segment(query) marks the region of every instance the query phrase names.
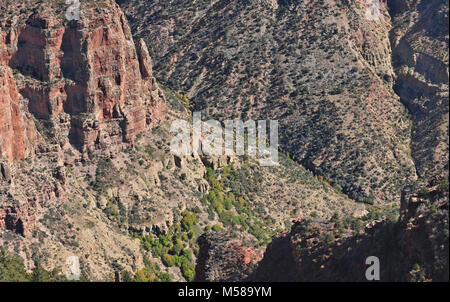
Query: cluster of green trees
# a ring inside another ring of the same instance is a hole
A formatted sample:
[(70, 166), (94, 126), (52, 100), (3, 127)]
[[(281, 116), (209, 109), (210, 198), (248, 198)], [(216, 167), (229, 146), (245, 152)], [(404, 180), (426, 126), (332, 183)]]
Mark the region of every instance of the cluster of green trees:
[[(210, 215), (210, 220), (214, 219), (217, 214), (222, 225), (226, 228), (235, 227), (239, 227), (239, 231), (247, 231), (255, 237), (261, 244), (265, 244), (269, 242), (272, 236), (272, 232), (265, 223), (252, 208), (250, 204), (246, 201), (247, 190), (238, 187), (235, 183), (244, 183), (242, 174), (232, 166), (225, 167), (220, 171), (221, 175), (220, 181), (216, 176), (215, 173), (211, 168), (207, 168), (206, 178), (212, 188), (202, 197), (201, 202), (207, 206), (207, 210)], [(213, 229), (218, 230), (220, 226), (214, 226)]]
[[(219, 233), (224, 228), (237, 232), (247, 231), (255, 237), (259, 244), (267, 244), (271, 239), (273, 232), (259, 215), (254, 211), (249, 203), (246, 189), (237, 188), (236, 183), (242, 183), (242, 178), (248, 178), (231, 166), (216, 172), (210, 168), (207, 169), (206, 178), (212, 188), (200, 200), (205, 207), (197, 207), (182, 212), (179, 222), (170, 227), (166, 234), (162, 234), (157, 237), (152, 234), (144, 236), (135, 232), (134, 237), (139, 238), (145, 250), (150, 251), (153, 257), (160, 258), (165, 267), (179, 267), (184, 278), (188, 281), (193, 281), (195, 277), (194, 255), (198, 255), (198, 247), (196, 240), (202, 231), (198, 225), (199, 220), (198, 215), (206, 209), (211, 221), (218, 215), (220, 223), (205, 227), (204, 231), (212, 230)], [(168, 277), (161, 274), (160, 268), (153, 265), (148, 265), (143, 269), (138, 271), (132, 280), (141, 281), (160, 281)], [(216, 177), (219, 172), (222, 178)]]
[[(190, 211), (183, 211), (180, 223), (171, 227), (167, 233), (161, 235), (156, 238), (151, 234), (147, 236), (142, 236), (136, 233), (134, 236), (140, 239), (145, 250), (151, 251), (153, 257), (160, 258), (163, 263), (166, 267), (171, 267), (175, 266), (179, 267), (184, 278), (188, 281), (193, 281), (195, 277), (195, 266), (193, 263), (193, 255), (198, 253), (198, 248), (196, 247), (194, 227), (198, 222), (198, 218), (196, 214)], [(156, 274), (151, 269), (147, 268), (148, 269), (139, 271), (139, 279), (142, 280), (147, 279), (151, 281), (159, 281), (155, 278)], [(195, 246), (194, 251), (189, 247)]]
[(182, 214), (183, 217), (181, 221), (181, 225), (183, 230), (188, 232), (192, 230), (193, 226), (197, 224), (198, 220), (198, 218), (195, 214), (188, 211), (184, 211)]

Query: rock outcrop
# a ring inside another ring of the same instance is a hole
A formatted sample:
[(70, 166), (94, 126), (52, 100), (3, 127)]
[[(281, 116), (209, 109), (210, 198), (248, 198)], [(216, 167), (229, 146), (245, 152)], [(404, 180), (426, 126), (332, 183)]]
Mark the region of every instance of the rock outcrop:
[(243, 246), (241, 241), (232, 238), (224, 233), (216, 233), (210, 230), (199, 237), (198, 242), (200, 248), (196, 267), (196, 281), (204, 282), (208, 282), (220, 280), (229, 282), (242, 280), (247, 277), (250, 272), (249, 269), (260, 260), (256, 252), (248, 247)]
[(32, 142), (35, 140), (36, 136), (34, 125), (23, 113), (19, 99), (20, 97), (16, 84), (10, 69), (0, 65), (0, 160), (2, 156), (9, 161), (12, 161), (26, 157), (32, 151)]
[[(105, 0), (102, 5), (93, 6), (88, 3), (81, 5), (81, 20), (68, 21), (60, 7), (49, 4), (38, 4), (34, 1), (21, 1), (0, 7), (3, 13), (0, 37), (1, 76), (2, 82), (1, 89), (10, 93), (2, 93), (2, 107), (8, 107), (9, 115), (4, 108), (0, 111), (5, 118), (0, 120), (1, 137), (6, 141), (2, 142), (1, 153), (12, 160), (26, 157), (30, 151), (26, 139), (33, 140), (33, 135), (25, 136), (26, 128), (18, 117), (23, 115), (23, 111), (29, 111), (38, 120), (51, 121), (53, 130), (57, 133), (58, 142), (63, 148), (67, 141), (82, 152), (99, 144), (118, 144), (123, 142), (132, 145), (137, 134), (155, 125), (163, 118), (165, 110), (165, 98), (152, 74), (151, 60), (144, 42), (139, 40), (137, 49), (126, 20), (120, 9), (113, 1)], [(20, 108), (18, 99), (22, 99), (25, 108)], [(15, 84), (11, 76), (11, 68), (15, 73)], [(11, 124), (9, 116), (14, 116), (13, 120), (17, 124)], [(12, 135), (17, 139), (11, 140)]]
[[(137, 135), (157, 125), (165, 116), (165, 97), (153, 77), (151, 59), (144, 41), (140, 40), (135, 44), (125, 17), (116, 3), (110, 0), (103, 0), (94, 5), (88, 2), (82, 2), (80, 20), (67, 20), (65, 14), (66, 7), (55, 4), (26, 0), (12, 3), (0, 1), (0, 157), (0, 191), (6, 194), (0, 194), (0, 229), (8, 229), (25, 236), (30, 235), (34, 227), (37, 208), (49, 202), (64, 198), (64, 164), (71, 164), (74, 159), (66, 154), (75, 154), (75, 157), (86, 158), (88, 151), (96, 149), (106, 149), (113, 153), (120, 148), (133, 145)], [(20, 160), (29, 157), (37, 163), (42, 160), (43, 170), (55, 169), (55, 173), (46, 175), (41, 179), (25, 179), (26, 172)], [(13, 170), (17, 170), (17, 176), (21, 176), (20, 185), (10, 184), (14, 175)]]
[(424, 1), (418, 0), (392, 0), (388, 2), (393, 21), (393, 28), (391, 32), (391, 43), (393, 51), (393, 64), (396, 75), (394, 89), (411, 114), (413, 122), (411, 150), (419, 177), (429, 180), (448, 165), (449, 107), (449, 57), (448, 53), (449, 41), (449, 32), (448, 27), (449, 13), (448, 2), (441, 0)]

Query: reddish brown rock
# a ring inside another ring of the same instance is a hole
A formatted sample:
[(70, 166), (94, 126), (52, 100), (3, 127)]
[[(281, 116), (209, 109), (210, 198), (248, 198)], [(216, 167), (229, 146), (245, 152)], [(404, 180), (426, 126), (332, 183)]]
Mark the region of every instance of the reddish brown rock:
[[(118, 5), (113, 0), (102, 0), (95, 3), (81, 2), (82, 15), (80, 21), (68, 21), (60, 5), (27, 0), (10, 3), (0, 2), (0, 189), (4, 194), (0, 194), (0, 229), (8, 229), (25, 236), (30, 235), (35, 225), (35, 214), (40, 206), (63, 199), (65, 192), (64, 186), (65, 180), (64, 169), (59, 168), (64, 164), (65, 152), (73, 146), (82, 152), (95, 148), (108, 148), (114, 152), (114, 146), (133, 145), (136, 135), (153, 127), (165, 117), (165, 97), (153, 76), (151, 59), (144, 41), (139, 41), (136, 47), (127, 22)], [(55, 173), (39, 184), (33, 183), (24, 191), (25, 182), (16, 187), (11, 184), (16, 169), (23, 164), (19, 161), (34, 154), (39, 158), (44, 157), (51, 167), (57, 166)]]
[(243, 246), (241, 241), (235, 239), (224, 233), (217, 233), (210, 231), (199, 237), (198, 242), (200, 249), (197, 261), (196, 270), (196, 281), (236, 281), (245, 279), (249, 273), (249, 269), (253, 263), (255, 264), (263, 257), (250, 248)]
[(35, 224), (35, 213), (34, 209), (28, 208), (17, 208), (13, 206), (5, 208), (0, 208), (0, 229), (6, 229), (14, 231), (14, 232), (23, 236), (29, 236), (34, 228)]
[[(164, 117), (165, 107), (165, 99), (152, 76), (152, 66), (145, 42), (138, 43), (137, 51), (127, 22), (119, 7), (113, 1), (105, 0), (101, 8), (86, 4), (81, 6), (82, 16), (80, 21), (67, 21), (60, 9), (39, 5), (33, 9), (21, 10), (17, 9), (25, 2), (1, 8), (8, 12), (21, 11), (15, 17), (3, 22), (0, 43), (1, 63), (18, 71), (17, 87), (23, 97), (28, 100), (28, 110), (39, 119), (49, 119), (63, 113), (71, 115), (70, 143), (83, 151), (104, 139), (109, 143), (123, 142), (133, 144), (135, 136), (148, 128), (152, 127)], [(17, 146), (3, 147), (11, 149), (24, 149), (20, 140)], [(27, 155), (22, 152), (17, 152), (18, 159)]]
[(9, 68), (7, 68), (0, 66), (0, 158), (4, 157), (10, 161), (26, 157), (32, 150), (30, 140), (35, 139), (34, 126), (30, 122), (25, 120), (20, 108), (19, 95), (14, 79)]

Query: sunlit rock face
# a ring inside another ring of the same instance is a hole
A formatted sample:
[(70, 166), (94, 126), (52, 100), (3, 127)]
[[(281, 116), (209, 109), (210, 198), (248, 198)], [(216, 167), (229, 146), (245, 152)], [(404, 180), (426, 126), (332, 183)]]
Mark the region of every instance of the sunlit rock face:
[[(145, 43), (141, 40), (136, 47), (126, 20), (119, 7), (111, 1), (105, 1), (101, 9), (87, 4), (81, 7), (82, 14), (80, 20), (67, 21), (62, 9), (52, 7), (38, 6), (34, 9), (21, 10), (26, 1), (1, 9), (11, 13), (21, 11), (15, 16), (2, 22), (2, 30), (0, 37), (2, 91), (9, 91), (2, 94), (1, 114), (18, 117), (23, 115), (28, 111), (38, 119), (58, 120), (54, 128), (64, 128), (62, 124), (68, 124), (69, 129), (67, 136), (71, 144), (83, 151), (104, 140), (110, 143), (126, 143), (133, 144), (136, 135), (153, 126), (163, 118), (165, 110), (165, 99), (152, 74), (152, 65)], [(12, 125), (9, 118), (3, 118), (0, 127), (4, 133), (9, 132), (1, 148), (1, 153), (11, 160), (23, 158), (30, 152), (32, 144), (26, 139), (33, 140), (33, 133), (26, 133), (26, 122), (21, 122), (21, 118), (15, 118), (16, 124)], [(19, 99), (24, 99), (25, 106), (21, 109), (19, 105)], [(11, 68), (17, 74), (14, 81), (11, 76)], [(18, 139), (12, 140), (7, 138), (13, 134)]]

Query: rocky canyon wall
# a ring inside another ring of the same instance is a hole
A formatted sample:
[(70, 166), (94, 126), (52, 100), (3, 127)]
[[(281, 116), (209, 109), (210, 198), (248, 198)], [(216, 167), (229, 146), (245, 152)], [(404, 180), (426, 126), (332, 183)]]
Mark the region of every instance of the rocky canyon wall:
[(36, 135), (34, 125), (33, 123), (26, 119), (22, 112), (19, 100), (20, 96), (14, 79), (10, 69), (0, 65), (0, 149), (0, 154), (9, 161), (11, 161), (25, 157), (29, 154), (32, 145), (30, 141), (35, 140)]
[[(125, 17), (116, 2), (108, 0), (92, 2), (87, 1), (81, 2), (81, 20), (67, 20), (65, 13), (68, 6), (63, 3), (49, 3), (27, 0), (23, 1), (0, 1), (0, 194), (0, 227), (12, 230), (25, 236), (29, 235), (34, 227), (35, 213), (43, 204), (64, 198), (64, 165), (83, 158), (93, 149), (102, 150), (113, 153), (123, 147), (133, 146), (136, 135), (153, 127), (165, 117), (165, 97), (152, 74), (152, 63), (145, 43), (141, 40), (135, 44)], [(34, 170), (20, 160), (30, 158), (34, 166), (43, 165), (42, 171), (50, 171), (40, 179), (25, 176)], [(68, 158), (67, 154), (75, 155)]]
[[(32, 148), (36, 135), (32, 125), (28, 127), (18, 118), (14, 118), (16, 124), (11, 124), (9, 116), (24, 116), (29, 111), (38, 120), (51, 120), (56, 132), (68, 131), (68, 133), (59, 133), (61, 148), (67, 143), (61, 138), (68, 138), (71, 145), (84, 152), (98, 143), (127, 143), (132, 144), (137, 134), (153, 126), (163, 118), (165, 109), (165, 98), (152, 75), (152, 64), (145, 44), (141, 40), (136, 47), (126, 20), (119, 7), (112, 1), (104, 1), (96, 6), (88, 2), (81, 5), (81, 19), (70, 21), (65, 19), (65, 6), (36, 4), (36, 1), (21, 1), (17, 3), (3, 4), (0, 40), (1, 74), (2, 82), (1, 89), (10, 92), (2, 94), (2, 115), (9, 115), (1, 121), (2, 136), (1, 154), (10, 160), (25, 158)], [(19, 102), (24, 106), (21, 110)], [(11, 135), (17, 139), (11, 140)]]
[(392, 0), (388, 3), (393, 22), (393, 28), (390, 33), (391, 44), (393, 49), (392, 62), (396, 76), (394, 88), (404, 104), (408, 109), (412, 117), (413, 126), (411, 150), (419, 177), (429, 180), (448, 166), (449, 96), (449, 64), (448, 47), (449, 43), (448, 18), (448, 2), (441, 0), (424, 1), (418, 0)]

